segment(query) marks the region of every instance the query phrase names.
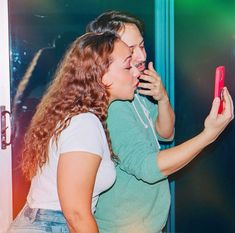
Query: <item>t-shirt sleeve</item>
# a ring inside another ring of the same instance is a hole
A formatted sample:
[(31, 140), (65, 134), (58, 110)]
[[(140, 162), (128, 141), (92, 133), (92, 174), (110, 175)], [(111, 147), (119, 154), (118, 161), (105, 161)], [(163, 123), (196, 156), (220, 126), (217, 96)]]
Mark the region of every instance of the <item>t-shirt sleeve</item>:
[(114, 153), (118, 155), (120, 160), (118, 167), (125, 172), (136, 177), (137, 178), (149, 183), (154, 183), (166, 178), (161, 172), (157, 165), (157, 151), (155, 146), (151, 144), (152, 142), (142, 133), (142, 129), (138, 126), (132, 111), (131, 112), (130, 106), (127, 106), (126, 103), (120, 101), (112, 104), (109, 110), (108, 121), (108, 126), (111, 137), (112, 143)]
[(91, 153), (96, 154), (102, 157), (104, 150), (102, 135), (103, 128), (98, 118), (95, 116), (89, 113), (82, 113), (84, 114), (79, 114), (79, 115), (72, 118), (68, 127), (62, 131), (59, 140), (60, 149), (60, 153), (62, 153), (78, 151), (90, 152)]

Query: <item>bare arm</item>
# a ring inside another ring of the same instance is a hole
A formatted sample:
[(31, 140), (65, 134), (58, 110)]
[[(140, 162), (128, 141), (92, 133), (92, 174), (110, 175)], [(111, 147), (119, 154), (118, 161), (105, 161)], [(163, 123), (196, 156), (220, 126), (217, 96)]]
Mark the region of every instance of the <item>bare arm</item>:
[(141, 75), (140, 79), (142, 79), (146, 81), (148, 81), (148, 83), (140, 83), (138, 86), (149, 90), (141, 90), (140, 88), (139, 92), (144, 95), (153, 96), (154, 100), (158, 101), (158, 116), (155, 122), (156, 131), (157, 131), (159, 135), (163, 138), (169, 139), (173, 137), (174, 132), (175, 116), (174, 112), (170, 104), (168, 96), (159, 76), (155, 70), (151, 61), (148, 65), (148, 69), (145, 70), (143, 75)]
[(93, 188), (94, 188), (95, 180), (97, 172), (101, 159), (101, 157), (97, 155), (85, 152), (68, 152), (60, 155), (58, 166), (57, 180), (58, 182), (58, 193), (62, 210), (68, 223), (68, 226), (71, 233), (98, 233), (98, 228), (91, 209)]
[(175, 116), (174, 112), (170, 104), (170, 102), (167, 95), (167, 98), (163, 99), (158, 101), (158, 116), (155, 123), (156, 130), (160, 136), (164, 138), (169, 139), (173, 138), (174, 134)]
[(226, 88), (225, 87), (224, 94), (224, 109), (222, 114), (218, 114), (218, 111), (220, 102), (219, 98), (215, 98), (210, 113), (206, 119), (204, 125), (204, 129), (201, 133), (189, 140), (179, 145), (169, 149), (164, 150), (159, 152), (158, 156), (157, 161), (158, 166), (162, 173), (167, 176), (179, 170), (189, 163), (193, 159), (198, 155), (200, 151), (215, 140), (226, 127), (230, 121), (234, 118), (233, 102)]

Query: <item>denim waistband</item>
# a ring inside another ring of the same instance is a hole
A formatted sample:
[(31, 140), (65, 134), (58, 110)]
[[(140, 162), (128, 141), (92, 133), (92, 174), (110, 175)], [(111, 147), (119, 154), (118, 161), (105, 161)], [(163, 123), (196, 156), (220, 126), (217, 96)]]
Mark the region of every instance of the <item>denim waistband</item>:
[(57, 210), (53, 210), (36, 208), (30, 208), (27, 204), (24, 209), (24, 216), (29, 218), (32, 222), (36, 220), (39, 221), (44, 221), (53, 222), (57, 223), (66, 224), (66, 220), (62, 211)]

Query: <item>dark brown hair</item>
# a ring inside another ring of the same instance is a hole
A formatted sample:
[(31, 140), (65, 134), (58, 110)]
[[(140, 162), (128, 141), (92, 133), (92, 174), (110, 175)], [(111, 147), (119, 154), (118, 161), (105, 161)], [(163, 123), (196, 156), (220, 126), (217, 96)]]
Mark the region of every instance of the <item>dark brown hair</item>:
[(118, 33), (120, 30), (125, 29), (125, 24), (132, 24), (136, 25), (142, 35), (143, 35), (143, 22), (134, 16), (129, 14), (130, 13), (119, 12), (121, 11), (110, 10), (112, 11), (107, 11), (102, 14), (92, 21), (87, 25), (86, 30), (88, 32), (93, 32), (102, 33), (108, 31), (114, 33)]

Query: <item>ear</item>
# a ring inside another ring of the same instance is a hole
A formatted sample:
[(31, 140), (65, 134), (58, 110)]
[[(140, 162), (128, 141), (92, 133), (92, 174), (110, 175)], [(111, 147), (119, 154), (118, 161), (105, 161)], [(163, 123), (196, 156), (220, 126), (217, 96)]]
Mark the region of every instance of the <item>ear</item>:
[(102, 78), (102, 83), (106, 86), (110, 86), (111, 84), (111, 82), (109, 72), (107, 72), (107, 74), (106, 72)]

